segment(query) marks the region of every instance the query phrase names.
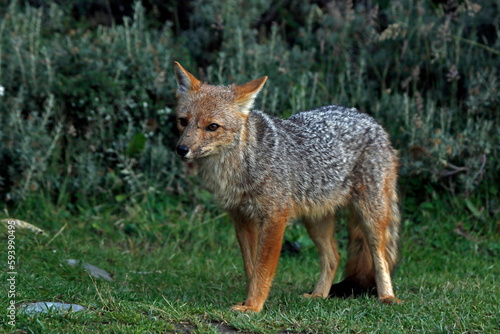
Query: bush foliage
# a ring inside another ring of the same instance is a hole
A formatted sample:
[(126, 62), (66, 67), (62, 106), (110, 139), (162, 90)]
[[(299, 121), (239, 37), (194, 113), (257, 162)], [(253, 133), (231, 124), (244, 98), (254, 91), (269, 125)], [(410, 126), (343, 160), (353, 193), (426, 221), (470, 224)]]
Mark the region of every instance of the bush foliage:
[(418, 1), (412, 0), (360, 2), (286, 0), (277, 2), (229, 0), (172, 2), (157, 5), (153, 2), (108, 1), (108, 6), (92, 8), (93, 1), (14, 1), (0, 6), (0, 196), (6, 202), (15, 203), (33, 193), (43, 192), (56, 199), (69, 195), (72, 203), (93, 198), (116, 201), (142, 194), (181, 190), (186, 181), (185, 172), (173, 152), (177, 135), (174, 128), (175, 86), (172, 64), (175, 59), (204, 81), (216, 84), (242, 83), (263, 75), (270, 76), (256, 105), (272, 115), (284, 117), (306, 109), (333, 103), (355, 107), (372, 115), (387, 128), (401, 157), (401, 173), (412, 191), (428, 184), (456, 193), (468, 194), (483, 186), (493, 195), (498, 193), (500, 138), (499, 88), (500, 12), (496, 2), (484, 0)]

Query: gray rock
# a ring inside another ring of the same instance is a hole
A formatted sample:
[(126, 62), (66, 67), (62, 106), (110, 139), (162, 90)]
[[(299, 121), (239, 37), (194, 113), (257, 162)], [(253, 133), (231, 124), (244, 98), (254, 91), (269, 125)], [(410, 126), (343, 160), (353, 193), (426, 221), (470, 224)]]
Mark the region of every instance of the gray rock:
[(78, 265), (80, 265), (95, 278), (102, 279), (109, 281), (113, 281), (113, 280), (109, 273), (104, 270), (97, 267), (93, 265), (73, 259), (68, 259), (67, 262), (70, 266), (74, 267)]
[(40, 313), (58, 313), (77, 312), (85, 310), (83, 306), (76, 304), (71, 304), (48, 302), (38, 302), (36, 303), (31, 303), (20, 306), (19, 311), (25, 313), (29, 315), (34, 315)]

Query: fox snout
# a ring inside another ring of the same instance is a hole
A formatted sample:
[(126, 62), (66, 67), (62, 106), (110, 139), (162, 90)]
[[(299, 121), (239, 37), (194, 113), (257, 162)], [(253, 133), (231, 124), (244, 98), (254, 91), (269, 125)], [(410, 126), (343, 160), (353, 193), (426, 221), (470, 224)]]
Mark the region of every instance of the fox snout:
[(186, 146), (181, 144), (177, 146), (176, 151), (177, 155), (181, 157), (185, 157), (189, 152), (189, 148)]
[(213, 155), (218, 153), (221, 148), (225, 145), (218, 137), (213, 134), (211, 136), (204, 133), (193, 133), (192, 131), (188, 134), (184, 133), (179, 140), (175, 149), (177, 155), (185, 161), (198, 159)]
[(178, 141), (175, 150), (176, 154), (183, 160), (189, 160), (198, 158), (201, 152), (201, 144), (199, 138), (192, 134), (191, 135), (187, 135), (184, 133)]

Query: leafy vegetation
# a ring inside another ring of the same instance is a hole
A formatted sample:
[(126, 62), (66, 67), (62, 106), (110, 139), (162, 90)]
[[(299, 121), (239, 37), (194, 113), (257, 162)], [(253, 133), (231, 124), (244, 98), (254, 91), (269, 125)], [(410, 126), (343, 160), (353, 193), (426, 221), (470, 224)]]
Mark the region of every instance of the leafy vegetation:
[[(285, 117), (302, 110), (332, 103), (353, 106), (372, 115), (388, 129), (401, 155), (401, 174), (414, 180), (412, 190), (430, 182), (449, 192), (471, 194), (480, 186), (498, 184), (499, 135), (498, 30), (499, 10), (491, 1), (435, 3), (409, 0), (353, 7), (352, 3), (290, 1), (273, 4), (267, 1), (193, 1), (184, 7), (152, 6), (146, 1), (149, 11), (139, 2), (124, 8), (131, 16), (112, 16), (106, 8), (102, 13), (77, 1), (60, 5), (47, 0), (34, 7), (14, 1), (1, 7), (0, 44), (0, 84), (3, 88), (0, 107), (0, 157), (1, 173), (0, 194), (5, 201), (14, 203), (40, 191), (54, 197), (67, 192), (73, 204), (98, 196), (108, 201), (155, 192), (170, 186), (176, 188), (182, 171), (171, 152), (176, 140), (172, 111), (175, 105), (175, 80), (171, 69), (175, 59), (203, 79), (214, 84), (242, 82), (264, 75), (270, 76), (256, 105), (270, 114)], [(96, 24), (96, 17), (109, 16), (110, 26)], [(173, 21), (158, 22), (162, 13)], [(181, 16), (190, 23), (175, 21)], [(491, 186), (492, 193), (498, 193), (497, 186)]]

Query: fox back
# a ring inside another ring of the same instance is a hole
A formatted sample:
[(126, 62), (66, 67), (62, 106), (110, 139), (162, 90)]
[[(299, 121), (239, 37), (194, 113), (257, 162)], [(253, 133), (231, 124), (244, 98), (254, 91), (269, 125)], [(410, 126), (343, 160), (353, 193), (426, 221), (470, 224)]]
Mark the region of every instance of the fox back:
[[(215, 193), (225, 208), (248, 206), (248, 215), (258, 211), (260, 205), (269, 205), (270, 193), (262, 190), (269, 187), (273, 188), (272, 192), (280, 195), (273, 199), (273, 204), (281, 206), (293, 203), (294, 216), (305, 214), (322, 214), (344, 204), (361, 189), (355, 187), (363, 180), (374, 180), (385, 170), (395, 164), (396, 158), (388, 137), (383, 128), (371, 117), (354, 109), (333, 105), (299, 113), (286, 120), (271, 117), (257, 110), (249, 111), (255, 97), (248, 94), (256, 94), (264, 82), (265, 78), (251, 82), (254, 90), (244, 96), (238, 86), (213, 86), (199, 82), (194, 89), (179, 93), (179, 101), (177, 109), (178, 125), (182, 135), (177, 146), (189, 148), (183, 160), (197, 160), (206, 186)], [(266, 200), (254, 200), (261, 193), (265, 193)]]

